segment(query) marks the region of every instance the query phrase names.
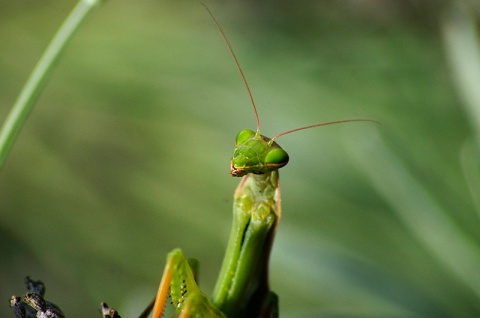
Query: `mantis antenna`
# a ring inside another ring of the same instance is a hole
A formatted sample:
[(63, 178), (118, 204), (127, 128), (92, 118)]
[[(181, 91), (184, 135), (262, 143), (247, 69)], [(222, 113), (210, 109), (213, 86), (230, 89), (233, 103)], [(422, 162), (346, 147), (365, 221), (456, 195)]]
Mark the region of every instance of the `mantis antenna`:
[(359, 122), (357, 121), (366, 122), (372, 122), (381, 125), (381, 123), (375, 120), (367, 119), (348, 119), (344, 120), (340, 120), (321, 123), (306, 126), (286, 131), (276, 135), (270, 140), (272, 141), (282, 136), (295, 132), (302, 130), (328, 125), (345, 123), (350, 122)]
[[(233, 58), (248, 92), (255, 115), (256, 122), (257, 126), (257, 136), (260, 131), (260, 123), (258, 114), (256, 106), (249, 86), (245, 76), (238, 60), (228, 39), (220, 25), (212, 13), (206, 5), (202, 3), (205, 8), (213, 20), (220, 32)], [(272, 138), (271, 137), (270, 143), (272, 143), (275, 139), (288, 134), (302, 130), (313, 128), (321, 126), (351, 122), (364, 121), (368, 122), (372, 122), (381, 125), (378, 121), (367, 119), (349, 119), (345, 120), (340, 120), (334, 121), (315, 124), (294, 129), (278, 134)]]
[(221, 27), (212, 13), (206, 5), (202, 3), (202, 4), (205, 8), (214, 21), (227, 45), (230, 52), (241, 75), (243, 81), (245, 85), (247, 90), (254, 110), (257, 127), (257, 134), (259, 134), (260, 130), (260, 123), (258, 114), (256, 106), (250, 89), (245, 76), (236, 56), (229, 41)]

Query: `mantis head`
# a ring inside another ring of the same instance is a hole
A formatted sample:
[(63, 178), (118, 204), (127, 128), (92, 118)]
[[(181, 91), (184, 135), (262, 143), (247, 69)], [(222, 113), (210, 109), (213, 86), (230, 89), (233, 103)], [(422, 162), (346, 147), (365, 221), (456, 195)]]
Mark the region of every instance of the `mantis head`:
[(232, 176), (239, 177), (243, 176), (249, 173), (259, 174), (263, 174), (268, 171), (277, 170), (287, 164), (289, 160), (289, 156), (286, 151), (281, 148), (274, 140), (248, 129), (246, 129), (239, 132), (236, 138), (235, 149), (233, 157), (231, 161), (231, 168), (230, 173)]

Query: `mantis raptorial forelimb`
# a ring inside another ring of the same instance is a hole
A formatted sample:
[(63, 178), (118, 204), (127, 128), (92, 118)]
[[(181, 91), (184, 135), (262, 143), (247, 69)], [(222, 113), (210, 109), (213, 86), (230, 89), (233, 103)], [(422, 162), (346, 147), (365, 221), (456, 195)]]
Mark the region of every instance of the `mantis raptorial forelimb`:
[(172, 303), (175, 307), (175, 316), (182, 317), (225, 317), (222, 312), (213, 305), (207, 296), (203, 294), (197, 285), (192, 269), (184, 255), (180, 249), (175, 249), (168, 254), (167, 261), (157, 294), (153, 311), (152, 317), (162, 317), (164, 311), (164, 307), (168, 297), (170, 297)]

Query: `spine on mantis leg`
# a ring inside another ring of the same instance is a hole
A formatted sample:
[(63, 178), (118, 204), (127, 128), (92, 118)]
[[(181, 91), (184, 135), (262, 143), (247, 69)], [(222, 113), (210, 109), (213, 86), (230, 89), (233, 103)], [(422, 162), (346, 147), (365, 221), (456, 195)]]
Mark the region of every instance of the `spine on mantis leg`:
[(214, 292), (213, 301), (216, 306), (229, 317), (261, 317), (262, 308), (266, 306), (268, 311), (273, 307), (266, 304), (272, 296), (268, 286), (268, 265), (270, 252), (277, 225), (280, 219), (280, 193), (278, 185), (278, 169), (261, 174), (249, 174), (243, 177), (234, 195), (233, 222), (227, 249), (220, 274)]
[[(199, 317), (226, 318), (224, 314), (217, 309), (212, 303), (208, 297), (203, 294), (197, 285), (192, 267), (192, 261), (188, 261), (180, 249), (175, 249), (168, 254), (167, 261), (157, 294), (155, 299), (152, 317), (157, 318), (163, 317), (165, 307), (165, 303), (169, 293), (172, 304), (176, 307), (174, 317)], [(145, 312), (141, 317), (147, 317), (149, 312)]]

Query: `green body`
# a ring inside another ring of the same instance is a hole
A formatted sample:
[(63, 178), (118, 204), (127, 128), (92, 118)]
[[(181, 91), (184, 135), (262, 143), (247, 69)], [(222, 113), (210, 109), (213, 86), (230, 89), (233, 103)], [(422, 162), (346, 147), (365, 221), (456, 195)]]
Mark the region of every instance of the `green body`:
[[(270, 139), (250, 130), (243, 130), (237, 135), (234, 155), (231, 161), (231, 176), (243, 176), (234, 196), (233, 219), (232, 229), (222, 267), (213, 295), (213, 303), (230, 317), (262, 317), (271, 312), (277, 312), (272, 308), (271, 303), (276, 303), (276, 297), (270, 291), (268, 285), (268, 267), (269, 257), (276, 229), (281, 216), (280, 195), (278, 179), (278, 169), (288, 163), (288, 155), (279, 145)], [(275, 161), (270, 160), (274, 157)]]

